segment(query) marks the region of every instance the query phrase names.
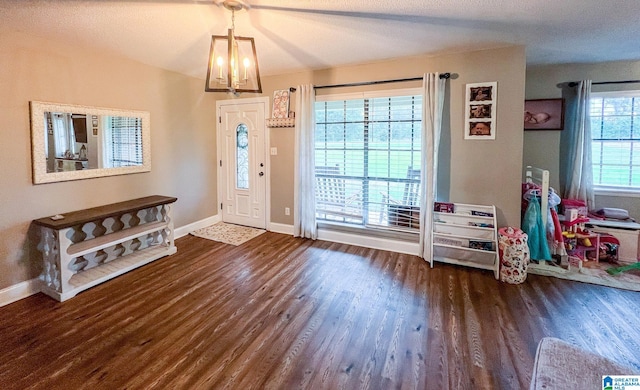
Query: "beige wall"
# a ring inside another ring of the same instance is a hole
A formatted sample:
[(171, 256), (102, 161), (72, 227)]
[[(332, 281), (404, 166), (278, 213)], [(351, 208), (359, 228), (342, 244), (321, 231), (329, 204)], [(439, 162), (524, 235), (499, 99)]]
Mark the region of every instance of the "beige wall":
[[(571, 64), (529, 67), (526, 74), (526, 99), (561, 98), (563, 93), (557, 84), (578, 80), (589, 79), (595, 82), (599, 81), (636, 80), (640, 79), (640, 61), (623, 61), (592, 64)], [(551, 186), (557, 189), (559, 188), (559, 153), (560, 131), (526, 131), (524, 141), (524, 166), (530, 165), (549, 170)], [(596, 208), (609, 207), (626, 208), (636, 219), (640, 218), (640, 198), (636, 197), (632, 198), (613, 196), (596, 196)], [(620, 85), (593, 85), (592, 92), (606, 91), (640, 89), (640, 84), (622, 84)]]
[[(216, 214), (215, 124), (215, 100), (212, 94), (205, 94), (203, 81), (96, 52), (89, 48), (78, 48), (22, 34), (0, 34), (0, 133), (2, 137), (0, 150), (0, 289), (38, 276), (38, 264), (32, 264), (33, 248), (27, 243), (31, 220), (54, 214), (156, 194), (179, 197), (175, 210), (175, 225), (179, 227)], [(48, 184), (32, 185), (31, 174), (29, 104), (32, 100), (149, 111), (151, 119), (152, 170), (148, 173)]]
[[(73, 47), (22, 34), (0, 36), (0, 110), (0, 132), (4, 138), (0, 148), (1, 173), (0, 180), (0, 289), (37, 276), (39, 267), (30, 260), (35, 254), (28, 240), (31, 221), (36, 218), (153, 194), (176, 196), (175, 221), (178, 227), (216, 215), (215, 100), (233, 98), (227, 94), (203, 92), (203, 81), (93, 51), (89, 48)], [(445, 174), (441, 175), (441, 199), (467, 203), (496, 204), (500, 225), (519, 225), (519, 184), (521, 175), (523, 134), (520, 129), (524, 95), (525, 55), (523, 46), (472, 52), (431, 57), (423, 56), (369, 64), (267, 77), (263, 79), (264, 95), (271, 97), (274, 90), (307, 83), (318, 85), (418, 76), (425, 72), (451, 72), (455, 76), (448, 83), (445, 107), (450, 119), (445, 119), (440, 166)], [(41, 185), (32, 185), (28, 102), (32, 100), (151, 111), (152, 171), (148, 173)], [(271, 156), (271, 222), (293, 224), (293, 218), (284, 214), (284, 207), (293, 208), (294, 132), (292, 128), (270, 129), (271, 147), (278, 148), (278, 156)], [(497, 137), (495, 141), (464, 141), (463, 130), (465, 83), (498, 81)], [(390, 88), (416, 87), (421, 83), (404, 83), (384, 86)], [(321, 93), (356, 91), (343, 89)]]
[[(522, 128), (525, 70), (525, 53), (523, 47), (510, 47), (501, 49), (470, 52), (431, 57), (423, 56), (340, 68), (267, 77), (263, 80), (264, 93), (270, 97), (274, 90), (283, 89), (301, 84), (320, 85), (421, 76), (425, 72), (450, 72), (458, 75), (448, 82), (445, 110), (451, 117), (443, 125), (443, 147), (441, 151), (441, 165), (446, 174), (441, 175), (440, 187), (450, 189), (441, 198), (464, 203), (495, 204), (498, 209), (499, 225), (520, 225), (520, 190), (523, 135)], [(463, 135), (465, 83), (498, 81), (497, 136), (496, 141), (465, 141)], [(293, 217), (284, 215), (284, 207), (293, 207), (294, 129), (271, 129), (271, 147), (278, 147), (278, 156), (271, 156), (272, 222), (293, 224)], [(383, 85), (371, 88), (403, 88), (419, 86), (420, 82)], [(357, 92), (357, 87), (348, 89), (322, 90), (317, 93), (346, 92)]]

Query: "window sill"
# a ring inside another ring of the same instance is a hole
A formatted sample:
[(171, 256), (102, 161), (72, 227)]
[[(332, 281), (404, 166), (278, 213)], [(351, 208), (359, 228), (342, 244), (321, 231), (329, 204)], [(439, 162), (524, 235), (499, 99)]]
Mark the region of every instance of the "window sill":
[(347, 233), (361, 235), (373, 238), (381, 238), (415, 243), (419, 242), (419, 231), (403, 231), (386, 229), (371, 227), (357, 226), (336, 222), (322, 221), (318, 221), (318, 228), (323, 230)]
[(412, 255), (419, 255), (419, 234), (415, 234), (407, 232), (399, 232), (353, 226), (345, 226), (339, 223), (325, 223), (323, 220), (318, 227), (318, 239), (333, 242), (347, 244), (367, 248), (377, 249)]
[(605, 187), (597, 187), (593, 189), (596, 196), (608, 196), (629, 197), (640, 197), (640, 189), (619, 188)]

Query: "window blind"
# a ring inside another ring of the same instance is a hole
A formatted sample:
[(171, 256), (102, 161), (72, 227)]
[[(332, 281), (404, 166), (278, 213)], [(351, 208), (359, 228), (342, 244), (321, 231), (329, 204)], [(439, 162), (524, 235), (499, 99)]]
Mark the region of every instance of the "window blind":
[(640, 187), (640, 91), (631, 91), (633, 92), (592, 94), (590, 105), (590, 120), (592, 139), (592, 152), (594, 185), (603, 187), (636, 188)]
[(317, 219), (385, 229), (396, 229), (414, 231), (419, 229), (419, 199), (421, 148), (422, 95), (407, 95), (320, 101), (316, 101), (316, 130), (315, 151)]
[(142, 122), (141, 118), (129, 117), (111, 117), (110, 123), (111, 145), (111, 157), (110, 166), (115, 167), (138, 165), (142, 164)]

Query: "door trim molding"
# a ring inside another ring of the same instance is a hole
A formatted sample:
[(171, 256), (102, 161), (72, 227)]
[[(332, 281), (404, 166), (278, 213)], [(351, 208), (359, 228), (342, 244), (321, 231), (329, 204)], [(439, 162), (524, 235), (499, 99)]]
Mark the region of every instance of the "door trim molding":
[(264, 126), (264, 152), (266, 168), (265, 173), (265, 226), (268, 231), (270, 229), (271, 213), (271, 170), (270, 168), (271, 162), (269, 150), (270, 144), (270, 130), (266, 125), (266, 121), (269, 117), (269, 97), (256, 97), (252, 98), (244, 98), (221, 100), (216, 100), (216, 118), (219, 118), (216, 122), (216, 149), (217, 181), (217, 196), (216, 205), (221, 221), (223, 216), (222, 210), (217, 207), (223, 197), (222, 188), (222, 169), (219, 163), (222, 153), (221, 146), (222, 142), (220, 138), (221, 132), (221, 108), (224, 106), (235, 106), (245, 104), (261, 103), (264, 104), (264, 113), (265, 117)]

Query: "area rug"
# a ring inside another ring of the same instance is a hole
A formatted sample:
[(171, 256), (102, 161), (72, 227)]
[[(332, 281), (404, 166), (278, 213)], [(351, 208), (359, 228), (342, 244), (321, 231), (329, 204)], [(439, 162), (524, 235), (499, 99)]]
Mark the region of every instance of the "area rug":
[(220, 222), (216, 223), (216, 224), (200, 229), (194, 231), (190, 233), (191, 235), (236, 246), (240, 245), (266, 232), (266, 230)]
[(535, 359), (531, 382), (529, 389), (534, 390), (590, 389), (611, 388), (603, 386), (604, 375), (632, 375), (638, 371), (630, 367), (626, 367), (613, 360), (578, 347), (556, 338), (544, 337), (539, 343)]
[(635, 291), (640, 291), (640, 273), (636, 270), (625, 272), (615, 275), (611, 275), (606, 272), (606, 268), (611, 267), (609, 263), (600, 263), (591, 262), (584, 266), (581, 271), (570, 271), (559, 266), (538, 264), (533, 263), (529, 264), (528, 273), (555, 277), (563, 279), (576, 281)]

